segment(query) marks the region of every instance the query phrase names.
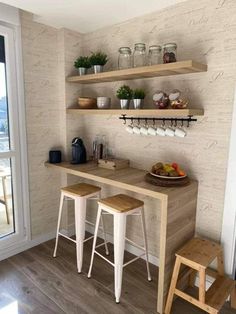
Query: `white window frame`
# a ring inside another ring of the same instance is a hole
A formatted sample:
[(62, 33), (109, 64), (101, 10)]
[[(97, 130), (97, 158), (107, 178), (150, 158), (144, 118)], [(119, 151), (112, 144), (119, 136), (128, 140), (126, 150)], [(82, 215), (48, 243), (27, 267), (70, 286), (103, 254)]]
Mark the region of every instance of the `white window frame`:
[(231, 130), (230, 142), (228, 163), (227, 176), (225, 194), (225, 199), (224, 208), (222, 230), (221, 241), (222, 245), (223, 243), (225, 259), (224, 257), (225, 267), (226, 273), (234, 278), (235, 274), (236, 266), (236, 87), (235, 92), (233, 108), (233, 112)]
[[(17, 252), (29, 242), (31, 237), (30, 226), (29, 194), (28, 173), (26, 131), (25, 115), (24, 94), (24, 87), (22, 57), (21, 34), (19, 22), (19, 14), (18, 9), (12, 8), (11, 12), (8, 11), (7, 22), (9, 22), (11, 13), (12, 15), (13, 24), (6, 23), (3, 19), (2, 13), (0, 16), (0, 28), (5, 38), (6, 52), (7, 82), (7, 90), (9, 102), (9, 119), (14, 121), (15, 123), (10, 123), (10, 136), (13, 137), (11, 143), (11, 153), (1, 153), (1, 158), (5, 157), (8, 158), (15, 158), (15, 167), (12, 166), (13, 188), (15, 207), (15, 217), (16, 233), (8, 237), (0, 239), (0, 260)], [(11, 104), (14, 104), (14, 111)], [(0, 4), (0, 12), (1, 8), (2, 4)], [(11, 49), (8, 48), (10, 44)], [(16, 153), (18, 154), (16, 159)]]

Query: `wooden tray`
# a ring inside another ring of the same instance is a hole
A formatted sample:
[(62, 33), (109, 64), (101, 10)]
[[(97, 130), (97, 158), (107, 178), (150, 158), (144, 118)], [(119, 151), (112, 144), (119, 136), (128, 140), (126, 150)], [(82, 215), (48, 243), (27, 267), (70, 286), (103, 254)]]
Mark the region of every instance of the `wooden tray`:
[(180, 180), (170, 180), (165, 178), (161, 178), (155, 177), (148, 173), (147, 175), (146, 173), (145, 180), (149, 183), (150, 183), (154, 185), (166, 187), (170, 187), (185, 186), (189, 184), (190, 182), (188, 177), (187, 176), (184, 178)]

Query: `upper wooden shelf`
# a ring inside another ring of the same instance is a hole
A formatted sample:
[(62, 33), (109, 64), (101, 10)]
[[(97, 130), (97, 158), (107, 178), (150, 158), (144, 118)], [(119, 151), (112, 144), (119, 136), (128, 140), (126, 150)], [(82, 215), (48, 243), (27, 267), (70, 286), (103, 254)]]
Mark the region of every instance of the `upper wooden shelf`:
[(67, 82), (72, 82), (84, 84), (105, 82), (118, 81), (136, 79), (156, 77), (163, 76), (167, 76), (183, 74), (195, 73), (200, 72), (207, 72), (207, 65), (191, 60), (186, 61), (182, 61), (173, 63), (163, 64), (133, 68), (120, 70), (111, 71), (94, 74), (89, 74), (81, 76), (72, 76), (67, 78)]
[(129, 115), (142, 117), (140, 116), (167, 117), (174, 117), (172, 118), (179, 117), (196, 116), (200, 116), (204, 115), (204, 109), (161, 109), (163, 110), (157, 109), (142, 109), (138, 110), (132, 109), (125, 110), (119, 109), (87, 109), (71, 108), (67, 108), (67, 113), (79, 115), (88, 114), (105, 115), (103, 114), (118, 115)]

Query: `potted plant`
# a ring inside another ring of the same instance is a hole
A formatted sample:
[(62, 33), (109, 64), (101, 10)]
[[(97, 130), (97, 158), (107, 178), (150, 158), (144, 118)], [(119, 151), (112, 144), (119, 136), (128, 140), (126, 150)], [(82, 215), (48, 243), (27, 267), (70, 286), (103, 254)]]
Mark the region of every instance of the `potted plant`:
[(132, 99), (132, 95), (133, 95), (132, 89), (128, 86), (127, 85), (123, 85), (117, 90), (116, 95), (120, 100), (121, 109), (128, 109), (129, 107), (130, 99)]
[(91, 66), (90, 62), (89, 57), (85, 56), (80, 56), (74, 63), (75, 68), (78, 70), (78, 74), (81, 75), (85, 75), (87, 73), (87, 69), (91, 67)]
[(91, 64), (93, 68), (94, 73), (98, 73), (103, 72), (103, 66), (107, 63), (108, 59), (106, 54), (100, 51), (96, 51), (98, 52), (92, 52), (92, 53), (89, 59)]
[(135, 89), (133, 92), (133, 99), (134, 109), (141, 109), (141, 108), (143, 104), (143, 99), (144, 99), (146, 95), (144, 90), (142, 89)]

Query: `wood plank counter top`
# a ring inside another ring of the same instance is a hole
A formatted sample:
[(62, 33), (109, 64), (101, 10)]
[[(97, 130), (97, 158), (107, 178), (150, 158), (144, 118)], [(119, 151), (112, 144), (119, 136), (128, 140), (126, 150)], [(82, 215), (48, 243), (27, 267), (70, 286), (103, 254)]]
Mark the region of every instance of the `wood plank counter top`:
[[(64, 162), (57, 164), (45, 163), (46, 167), (83, 178), (124, 189), (157, 199), (155, 203), (156, 210), (160, 211), (160, 233), (157, 240), (159, 243), (159, 269), (157, 299), (157, 312), (161, 314), (164, 313), (164, 307), (174, 264), (175, 258), (175, 253), (190, 239), (194, 236), (195, 232), (196, 211), (197, 199), (198, 185), (197, 181), (191, 180), (189, 185), (181, 187), (163, 187), (155, 186), (145, 181), (145, 176), (147, 171), (134, 168), (129, 168), (114, 170), (99, 168), (95, 162), (89, 162), (85, 164), (73, 165), (68, 162)], [(151, 233), (154, 230), (147, 230)], [(145, 212), (148, 216), (148, 211)]]
[(172, 196), (176, 192), (184, 195), (193, 185), (197, 185), (197, 181), (191, 180), (189, 186), (177, 187), (162, 187), (153, 185), (145, 181), (145, 176), (148, 172), (144, 170), (139, 169), (130, 167), (122, 169), (117, 170), (113, 170), (101, 168), (97, 166), (96, 162), (89, 162), (85, 164), (72, 164), (69, 162), (63, 162), (58, 164), (44, 163), (48, 167), (55, 168), (66, 173), (79, 176), (88, 179), (113, 186), (149, 196), (161, 200), (165, 200), (168, 196)]

